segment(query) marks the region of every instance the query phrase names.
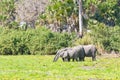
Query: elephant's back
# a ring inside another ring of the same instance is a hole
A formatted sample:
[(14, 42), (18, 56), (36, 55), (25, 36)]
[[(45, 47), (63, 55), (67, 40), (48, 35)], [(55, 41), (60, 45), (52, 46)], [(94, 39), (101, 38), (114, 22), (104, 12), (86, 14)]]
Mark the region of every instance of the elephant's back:
[(83, 46), (81, 45), (78, 46), (76, 46), (73, 48), (75, 52), (75, 56), (84, 56), (84, 52), (85, 54)]

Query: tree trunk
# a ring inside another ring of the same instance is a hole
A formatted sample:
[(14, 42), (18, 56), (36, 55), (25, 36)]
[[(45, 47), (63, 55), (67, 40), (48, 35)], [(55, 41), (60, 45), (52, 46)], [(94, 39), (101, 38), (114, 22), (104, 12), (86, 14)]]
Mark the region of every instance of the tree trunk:
[(79, 37), (82, 38), (83, 34), (83, 26), (82, 13), (82, 0), (79, 0)]

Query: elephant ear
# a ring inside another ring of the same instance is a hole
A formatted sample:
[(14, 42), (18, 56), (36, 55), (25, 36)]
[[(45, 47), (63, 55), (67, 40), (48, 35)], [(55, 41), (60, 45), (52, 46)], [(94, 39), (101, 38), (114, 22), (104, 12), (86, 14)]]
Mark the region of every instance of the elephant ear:
[(64, 51), (63, 54), (63, 58), (67, 57), (68, 56), (68, 52), (66, 51)]
[(62, 57), (64, 56), (64, 51), (60, 51), (62, 52), (59, 52), (59, 56)]

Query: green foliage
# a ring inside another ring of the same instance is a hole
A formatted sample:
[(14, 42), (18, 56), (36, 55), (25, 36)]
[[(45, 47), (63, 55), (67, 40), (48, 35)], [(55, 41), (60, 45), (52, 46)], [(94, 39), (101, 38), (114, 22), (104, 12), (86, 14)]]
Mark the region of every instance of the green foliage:
[[(119, 15), (120, 17), (119, 12), (120, 12), (119, 1), (117, 0), (82, 0), (83, 4), (82, 3), (83, 9), (83, 23), (86, 27), (87, 22), (88, 21), (84, 19), (86, 14), (87, 14), (88, 17), (89, 15), (89, 19), (93, 19), (105, 24), (106, 25), (111, 26), (120, 25), (119, 22), (120, 22)], [(47, 8), (44, 14), (40, 16), (40, 22), (44, 24), (51, 24), (51, 23), (59, 25), (58, 27), (62, 27), (62, 25), (67, 24), (73, 24), (68, 22), (69, 18), (71, 18), (71, 22), (74, 21), (75, 21), (74, 25), (78, 27), (78, 4), (76, 4), (76, 0), (51, 0), (51, 2)]]
[(99, 44), (97, 43), (101, 44), (102, 44), (102, 45), (106, 51), (112, 51), (112, 50), (116, 51), (120, 51), (120, 27), (116, 26), (114, 27), (110, 27), (106, 26), (103, 24), (99, 23), (98, 25), (92, 25), (91, 28), (92, 31), (91, 36), (94, 42), (94, 43)]
[(91, 36), (89, 34), (85, 34), (87, 35), (83, 36), (83, 38), (78, 39), (72, 44), (75, 45), (84, 45), (93, 44), (93, 42)]
[(89, 20), (89, 25), (88, 29), (91, 31), (87, 33), (84, 33), (84, 35), (82, 39), (77, 39), (73, 44), (73, 45), (77, 45), (81, 44), (86, 45), (91, 44), (95, 44), (100, 51), (100, 52), (102, 51), (106, 51), (110, 52), (114, 50), (114, 51), (119, 52), (120, 52), (120, 28), (119, 26), (111, 27), (105, 25), (105, 24), (97, 22), (96, 20)]
[(78, 11), (76, 3), (75, 4), (74, 0), (63, 0), (65, 1), (59, 0), (51, 0), (51, 2), (47, 8), (45, 13), (39, 17), (41, 18), (40, 19), (47, 22), (48, 24), (57, 22), (59, 25), (67, 24), (67, 19), (72, 16), (74, 15), (74, 18), (77, 18)]
[(72, 42), (73, 38), (75, 37), (66, 33), (54, 33), (47, 29), (42, 27), (38, 28), (40, 29), (32, 30), (30, 30), (30, 29), (26, 31), (17, 30), (9, 29), (0, 28), (0, 54), (5, 55), (10, 55), (27, 54), (33, 54), (31, 55), (40, 54), (44, 55), (47, 54), (54, 54), (56, 51), (57, 50), (63, 47), (66, 47), (72, 44), (71, 40)]
[(120, 25), (119, 23), (120, 21), (120, 17), (119, 19), (120, 14), (119, 16), (120, 8), (118, 2), (120, 1), (117, 0), (83, 0), (83, 7), (88, 15), (89, 15), (89, 17), (94, 19), (107, 25), (111, 26)]
[(16, 27), (16, 22), (14, 21), (15, 19), (15, 1), (13, 0), (1, 0), (0, 3), (0, 25), (4, 26), (8, 26), (9, 28)]

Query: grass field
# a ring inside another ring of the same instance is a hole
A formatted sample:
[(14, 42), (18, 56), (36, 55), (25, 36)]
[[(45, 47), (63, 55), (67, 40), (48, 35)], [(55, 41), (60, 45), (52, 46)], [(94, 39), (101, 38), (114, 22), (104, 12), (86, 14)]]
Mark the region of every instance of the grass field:
[(25, 55), (27, 56), (0, 56), (0, 80), (120, 80), (120, 58), (111, 58), (99, 57), (98, 56), (97, 61), (92, 62), (91, 59), (92, 58), (86, 58), (84, 62), (62, 62), (62, 60), (60, 59), (56, 62), (52, 62), (54, 56), (38, 56), (40, 55), (34, 56), (29, 56)]

